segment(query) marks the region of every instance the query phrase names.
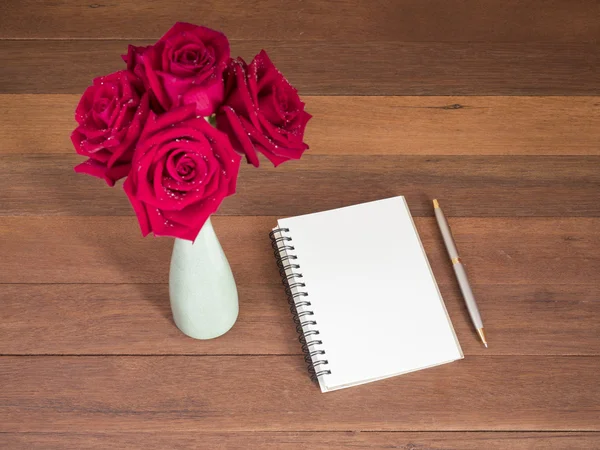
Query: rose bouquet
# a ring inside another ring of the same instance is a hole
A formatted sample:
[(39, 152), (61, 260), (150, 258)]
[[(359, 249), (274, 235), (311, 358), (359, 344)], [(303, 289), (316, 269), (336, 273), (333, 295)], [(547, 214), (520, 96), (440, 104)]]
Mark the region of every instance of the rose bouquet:
[(248, 65), (242, 58), (231, 59), (228, 40), (224, 34), (207, 28), (178, 22), (156, 43), (147, 47), (130, 46), (123, 58), (127, 67), (115, 73), (97, 78), (84, 93), (77, 107), (75, 117), (78, 125), (71, 136), (77, 153), (89, 158), (75, 167), (75, 171), (104, 179), (110, 187), (125, 177), (123, 186), (137, 216), (143, 235), (168, 236), (175, 237), (169, 282), (169, 290), (174, 321), (185, 334), (200, 339), (209, 339), (225, 333), (235, 322), (238, 312), (237, 291), (231, 270), (209, 220), (225, 198), (235, 193), (242, 156), (255, 167), (259, 166), (259, 152), (276, 166), (290, 159), (299, 159), (308, 147), (303, 140), (305, 127), (310, 117), (296, 91), (262, 50)]
[(234, 194), (242, 155), (255, 167), (259, 166), (259, 152), (276, 166), (290, 159), (299, 159), (308, 147), (303, 140), (305, 127), (311, 116), (305, 110), (296, 90), (276, 68), (263, 49), (248, 65), (242, 58), (230, 59), (229, 42), (224, 34), (207, 28), (185, 23), (177, 23), (156, 43), (147, 47), (130, 46), (123, 58), (127, 67), (115, 73), (97, 78), (84, 93), (77, 107), (75, 117), (78, 125), (72, 135), (72, 141), (77, 153), (89, 159), (75, 167), (75, 171), (103, 178), (110, 187), (125, 177), (123, 186), (137, 216), (143, 234), (164, 235), (194, 241), (210, 215), (216, 211), (225, 197)]

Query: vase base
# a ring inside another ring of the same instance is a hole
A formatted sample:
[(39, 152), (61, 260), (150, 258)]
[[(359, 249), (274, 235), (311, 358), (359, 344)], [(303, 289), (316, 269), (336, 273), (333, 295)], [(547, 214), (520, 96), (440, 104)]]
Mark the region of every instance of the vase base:
[(185, 336), (198, 340), (208, 340), (217, 338), (225, 334), (232, 329), (237, 320), (238, 314), (237, 312), (228, 323), (222, 323), (217, 327), (213, 326), (208, 329), (206, 328), (200, 328), (193, 326), (193, 324), (186, 320), (174, 320), (176, 326)]

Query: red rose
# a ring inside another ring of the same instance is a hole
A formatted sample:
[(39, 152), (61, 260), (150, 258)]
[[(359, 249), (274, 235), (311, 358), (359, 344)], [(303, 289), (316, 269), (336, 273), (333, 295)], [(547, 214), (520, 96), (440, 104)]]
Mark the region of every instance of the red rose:
[(194, 105), (188, 105), (165, 113), (159, 116), (151, 112), (136, 148), (131, 171), (123, 186), (136, 212), (144, 237), (151, 231), (156, 235), (168, 235), (193, 241), (210, 215), (215, 212), (224, 198), (235, 193), (238, 172), (241, 158), (233, 149), (226, 135), (213, 127), (202, 117), (198, 117)]
[(214, 113), (223, 100), (224, 90), (223, 73), (230, 56), (229, 42), (224, 34), (208, 28), (185, 23), (176, 23), (155, 45), (147, 47), (129, 47), (128, 55), (124, 57), (129, 69), (142, 79), (146, 88), (150, 91), (158, 109), (167, 110), (186, 104), (195, 104), (199, 115), (208, 116)]
[(276, 68), (263, 49), (248, 66), (241, 58), (231, 60), (226, 73), (226, 98), (217, 115), (217, 127), (228, 134), (235, 149), (245, 154), (248, 162), (258, 167), (259, 163), (257, 152), (263, 153), (275, 166), (290, 159), (299, 159), (308, 147), (303, 141), (304, 132), (307, 122), (312, 116), (304, 110), (304, 104), (300, 99), (296, 90)]
[(140, 82), (130, 72), (122, 71), (95, 79), (92, 84), (84, 93), (76, 109), (75, 118), (79, 125), (72, 134), (71, 138), (77, 153), (89, 157), (87, 161), (74, 167), (76, 172), (89, 174), (106, 180), (110, 187), (129, 173), (134, 148), (149, 111), (148, 96), (139, 94)]

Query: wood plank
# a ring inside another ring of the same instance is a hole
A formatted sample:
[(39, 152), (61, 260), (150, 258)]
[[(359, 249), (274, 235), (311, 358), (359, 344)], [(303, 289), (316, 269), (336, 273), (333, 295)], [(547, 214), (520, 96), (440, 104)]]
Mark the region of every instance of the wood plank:
[(311, 145), (310, 154), (347, 154), (360, 155), (369, 154), (478, 155), (600, 155), (600, 97), (457, 97), (307, 97), (307, 108), (314, 117), (307, 128), (306, 141)]
[[(431, 198), (439, 198), (450, 216), (478, 217), (501, 216), (565, 216), (600, 217), (598, 197), (600, 182), (600, 156), (439, 156), (385, 155), (318, 156), (306, 155), (299, 161), (291, 161), (274, 169), (267, 161), (258, 169), (243, 163), (238, 182), (238, 193), (223, 202), (217, 214), (228, 215), (276, 215), (284, 217), (340, 207), (402, 194), (406, 196), (414, 216), (433, 216)], [(71, 168), (84, 159), (74, 154), (33, 154), (0, 156), (0, 215), (132, 215), (133, 211), (128, 199), (119, 186), (110, 190), (102, 180), (75, 173)]]
[[(242, 40), (232, 42), (232, 54), (250, 58), (263, 48), (267, 48), (275, 63), (303, 95), (576, 95), (596, 95), (600, 89), (600, 54), (595, 43), (403, 43), (386, 41), (377, 42), (291, 41)], [(0, 48), (0, 58), (4, 63), (0, 76), (0, 93), (81, 93), (94, 77), (124, 68), (120, 55), (126, 51), (126, 42), (87, 40), (76, 41), (34, 40), (2, 41)], [(150, 41), (134, 41), (141, 46)]]
[(174, 23), (182, 18), (188, 21), (221, 30), (231, 39), (284, 39), (315, 40), (319, 39), (358, 42), (374, 40), (457, 42), (473, 41), (486, 42), (525, 42), (529, 41), (574, 42), (597, 41), (600, 35), (600, 27), (596, 19), (600, 14), (598, 2), (587, 0), (555, 0), (543, 2), (532, 0), (512, 0), (481, 3), (476, 0), (408, 0), (399, 4), (385, 0), (343, 0), (329, 3), (316, 0), (286, 2), (284, 8), (279, 0), (257, 1), (249, 8), (244, 0), (230, 0), (225, 4), (217, 0), (209, 0), (186, 2), (174, 10), (167, 0), (140, 3), (133, 0), (104, 4), (67, 0), (40, 3), (33, 0), (4, 0), (0, 6), (0, 38), (46, 38), (59, 39), (86, 38), (157, 39)]
[[(598, 97), (347, 97), (304, 96), (308, 111), (314, 116), (307, 129), (306, 140), (311, 146), (310, 155), (361, 155), (365, 154), (392, 155), (422, 154), (427, 155), (600, 155), (600, 101)], [(73, 116), (80, 95), (0, 94), (0, 143), (0, 154), (74, 153), (69, 137), (75, 125)]]
[(97, 284), (79, 285), (4, 285), (0, 291), (3, 314), (0, 324), (0, 354), (233, 354), (301, 354), (301, 349), (281, 284), (275, 280), (269, 285), (239, 285), (240, 309), (238, 320), (232, 330), (220, 338), (201, 342), (185, 337), (174, 325), (169, 304), (168, 286), (164, 284), (108, 285)]
[[(135, 218), (128, 217), (2, 217), (0, 223), (3, 256), (0, 260), (0, 283), (167, 283), (172, 239), (141, 238)], [(473, 284), (505, 284), (538, 285), (548, 284), (589, 285), (600, 284), (600, 219), (574, 218), (491, 218), (487, 219), (455, 218), (448, 214), (450, 223)], [(277, 283), (279, 275), (274, 263), (268, 233), (276, 223), (276, 217), (217, 217), (212, 218), (215, 228), (239, 285)], [(450, 284), (455, 280), (434, 218), (416, 218), (416, 224), (436, 277), (443, 284)]]
[(62, 432), (187, 431), (465, 431), (599, 431), (600, 425), (597, 406), (600, 400), (597, 378), (600, 362), (599, 357), (494, 357), (472, 356), (461, 361), (346, 390), (324, 394), (309, 380), (302, 356), (190, 357), (181, 356), (153, 357), (0, 357), (0, 405), (0, 422), (5, 432)]
[(328, 450), (333, 449), (360, 450), (392, 448), (411, 450), (421, 449), (470, 450), (504, 450), (508, 448), (515, 450), (562, 450), (566, 448), (582, 450), (596, 450), (600, 445), (600, 434), (591, 432), (455, 432), (373, 432), (363, 433), (357, 432), (315, 432), (211, 433), (179, 432), (147, 433), (6, 433), (1, 436), (7, 447), (15, 450), (22, 449), (68, 450), (73, 449), (103, 450), (107, 448), (130, 449), (155, 449), (176, 448), (197, 449), (202, 448), (221, 449), (304, 450)]
[[(239, 284), (240, 315), (234, 328), (220, 339), (201, 342), (187, 338), (172, 323), (167, 284), (135, 284), (105, 285), (101, 284), (3, 285), (0, 291), (3, 318), (0, 322), (0, 355), (48, 355), (104, 354), (149, 355), (187, 354), (192, 355), (277, 355), (301, 354), (301, 350), (281, 283), (274, 276), (270, 284)], [(448, 276), (438, 277), (442, 294), (465, 355), (600, 355), (600, 285), (512, 284), (478, 284), (473, 287), (479, 296), (490, 347), (485, 350), (476, 337), (458, 289)]]

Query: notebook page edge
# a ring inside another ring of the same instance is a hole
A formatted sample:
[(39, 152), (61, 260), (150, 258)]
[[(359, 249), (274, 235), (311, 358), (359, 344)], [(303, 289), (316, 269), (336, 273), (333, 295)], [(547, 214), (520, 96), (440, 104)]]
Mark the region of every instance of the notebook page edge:
[(460, 358), (452, 359), (429, 365), (405, 371), (394, 373), (387, 375), (379, 377), (371, 378), (366, 380), (362, 380), (358, 382), (346, 384), (342, 385), (332, 386), (328, 388), (327, 392), (344, 389), (370, 383), (400, 376), (410, 373), (428, 369), (439, 366), (452, 363), (452, 362), (459, 361), (464, 358)]
[(430, 263), (419, 233), (407, 203), (405, 197), (401, 196), (403, 202), (417, 237), (418, 242), (424, 255), (427, 266), (444, 312), (451, 330), (460, 358), (450, 361), (453, 361), (464, 358), (464, 354), (457, 336), (442, 295)]
[(348, 205), (330, 209), (303, 214), (295, 216), (290, 216), (278, 219), (277, 224), (281, 226), (280, 222), (283, 221), (293, 220), (326, 213), (332, 213), (336, 211), (347, 209), (352, 209), (366, 206), (367, 205), (386, 201), (396, 199), (403, 199), (405, 203), (405, 197), (401, 195), (396, 195), (398, 196), (393, 196), (359, 203)]

